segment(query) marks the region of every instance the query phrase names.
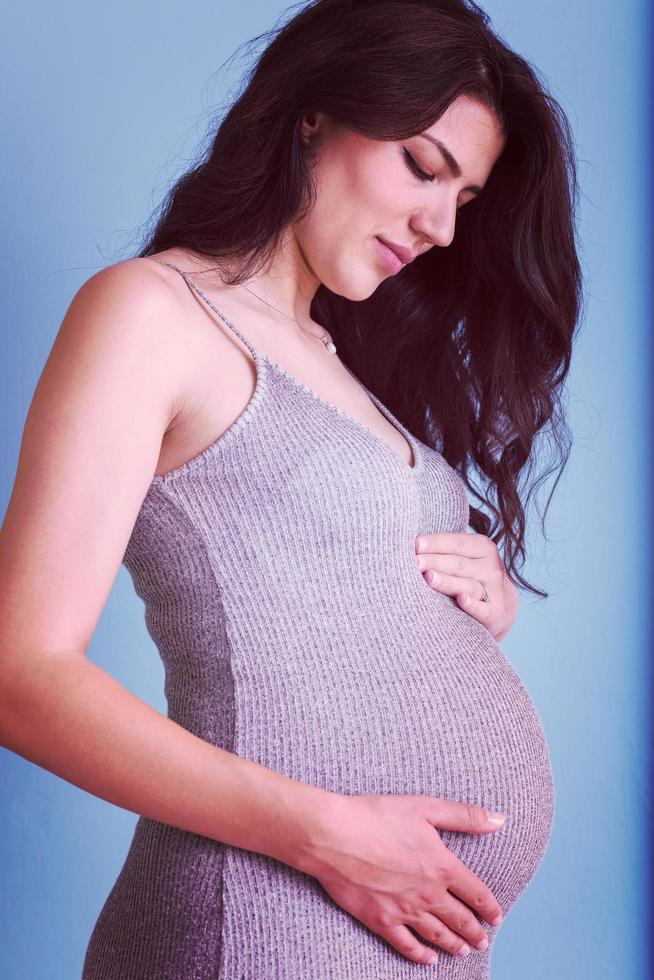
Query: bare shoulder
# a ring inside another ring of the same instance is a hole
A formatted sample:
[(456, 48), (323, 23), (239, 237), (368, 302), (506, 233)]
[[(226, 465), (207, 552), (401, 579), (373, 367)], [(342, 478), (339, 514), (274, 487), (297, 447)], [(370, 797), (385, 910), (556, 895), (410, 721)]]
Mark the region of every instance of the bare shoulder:
[(123, 305), (127, 302), (132, 303), (136, 312), (146, 312), (151, 309), (160, 312), (165, 312), (172, 302), (176, 301), (177, 294), (170, 270), (161, 263), (148, 258), (134, 257), (116, 263), (98, 271), (82, 284), (74, 298), (83, 297), (86, 302), (117, 303)]
[(194, 359), (189, 331), (185, 330), (181, 298), (172, 271), (150, 259), (137, 257), (125, 260), (99, 270), (83, 283), (74, 296), (59, 332), (57, 343), (65, 344), (67, 339), (77, 347), (80, 343), (101, 345), (114, 356), (120, 356), (121, 349), (129, 357), (142, 357), (143, 382), (161, 386), (168, 404), (169, 428), (185, 412), (191, 386), (190, 382)]
[(160, 456), (163, 438), (188, 389), (186, 345), (176, 308), (179, 300), (166, 277), (159, 276), (155, 262), (135, 258), (100, 270), (83, 283), (71, 300), (35, 388), (22, 435), (15, 480), (0, 533), (0, 619), (3, 639), (0, 660), (4, 679), (10, 662), (20, 671), (23, 658), (34, 653), (85, 651), (115, 578)]

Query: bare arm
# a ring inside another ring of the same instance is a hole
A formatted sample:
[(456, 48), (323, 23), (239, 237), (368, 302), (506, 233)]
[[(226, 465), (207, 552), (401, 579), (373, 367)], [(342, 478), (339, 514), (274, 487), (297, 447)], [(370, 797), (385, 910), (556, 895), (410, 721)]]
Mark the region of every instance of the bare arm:
[(490, 890), (444, 846), (435, 827), (479, 833), (495, 830), (481, 806), (420, 795), (376, 796), (333, 793), (288, 777), (210, 745), (142, 702), (86, 657), (86, 650), (121, 563), (134, 523), (158, 461), (163, 434), (186, 402), (189, 356), (168, 312), (175, 303), (152, 263), (137, 258), (99, 272), (80, 289), (68, 310), (38, 384), (26, 423), (15, 484), (0, 535), (0, 743), (83, 789), (134, 812), (248, 850), (266, 854), (315, 877), (335, 901), (412, 960), (426, 964), (434, 954), (406, 926), (420, 921), (422, 936), (452, 952), (487, 939), (475, 912), (492, 921), (501, 910)]
[(131, 260), (96, 274), (80, 288), (67, 312), (35, 392), (24, 430), (15, 484), (0, 535), (0, 744), (82, 788), (135, 813), (303, 867), (315, 833), (339, 795), (292, 779), (204, 742), (136, 697), (85, 655), (97, 621), (116, 577), (135, 519), (158, 460), (162, 437), (183, 402), (184, 367), (189, 355), (169, 322), (172, 300), (153, 266), (145, 260)]
[(338, 795), (288, 777), (205, 742), (142, 701), (81, 653), (24, 656), (23, 667), (4, 680), (12, 680), (11, 689), (2, 691), (0, 727), (0, 743), (81, 788), (129, 810), (232, 845), (269, 855), (308, 872), (319, 821), (326, 820)]

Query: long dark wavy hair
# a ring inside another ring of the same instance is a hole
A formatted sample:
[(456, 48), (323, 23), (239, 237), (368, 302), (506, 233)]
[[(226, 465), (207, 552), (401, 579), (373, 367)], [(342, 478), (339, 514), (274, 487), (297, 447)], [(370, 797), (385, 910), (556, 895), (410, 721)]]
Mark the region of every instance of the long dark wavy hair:
[[(541, 518), (542, 529), (552, 495), (569, 455), (571, 439), (560, 401), (582, 302), (580, 263), (576, 252), (574, 222), (578, 193), (572, 134), (564, 112), (527, 61), (511, 50), (491, 29), (488, 15), (472, 0), (316, 0), (303, 4), (294, 17), (261, 37), (272, 38), (244, 81), (243, 89), (213, 133), (208, 153), (170, 189), (138, 256), (144, 257), (172, 247), (185, 247), (214, 261), (229, 259), (233, 274), (224, 281), (236, 285), (267, 266), (286, 228), (312, 208), (316, 193), (311, 174), (311, 149), (303, 145), (299, 131), (303, 116), (319, 110), (367, 138), (399, 141), (432, 126), (458, 96), (471, 96), (493, 110), (507, 140), (482, 193), (461, 209), (451, 245), (430, 249), (394, 276), (385, 279), (368, 299), (354, 302), (320, 285), (311, 303), (311, 317), (328, 328), (345, 363), (417, 437), (441, 452), (482, 506), (470, 506), (470, 526), (502, 547), (504, 565), (512, 582), (544, 598), (549, 594), (529, 584), (517, 568), (525, 562), (525, 508), (536, 487), (558, 467), (558, 474)], [(547, 434), (558, 452), (549, 469), (521, 491), (532, 474), (538, 434)]]

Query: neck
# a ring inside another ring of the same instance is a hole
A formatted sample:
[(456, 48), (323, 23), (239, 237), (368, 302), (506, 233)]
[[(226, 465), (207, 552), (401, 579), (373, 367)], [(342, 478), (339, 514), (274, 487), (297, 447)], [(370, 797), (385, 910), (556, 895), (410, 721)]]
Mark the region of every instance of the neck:
[[(311, 304), (316, 291), (320, 284), (309, 268), (294, 236), (287, 234), (266, 268), (247, 279), (243, 285), (255, 296), (254, 302), (269, 304), (270, 314), (281, 319), (286, 318), (303, 330), (321, 336), (326, 332), (324, 327), (312, 320), (310, 313)], [(207, 268), (208, 275), (219, 275), (218, 271), (212, 271), (211, 261), (200, 255), (188, 251), (189, 260), (198, 263), (201, 268)], [(238, 264), (220, 260), (220, 264), (229, 273), (235, 271)]]

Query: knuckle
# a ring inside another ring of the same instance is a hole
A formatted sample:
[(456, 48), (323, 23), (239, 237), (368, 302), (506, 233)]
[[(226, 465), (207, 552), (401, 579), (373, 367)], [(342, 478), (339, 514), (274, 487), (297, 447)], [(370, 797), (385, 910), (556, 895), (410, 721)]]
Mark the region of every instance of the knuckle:
[(404, 917), (413, 914), (415, 907), (415, 901), (409, 894), (400, 896), (396, 899), (400, 914), (400, 917)]
[(457, 877), (456, 867), (447, 865), (443, 867), (439, 874), (439, 878), (442, 885), (446, 890), (456, 882), (458, 875)]
[(393, 918), (388, 912), (380, 911), (373, 914), (372, 919), (373, 928), (377, 931), (387, 931), (391, 929), (395, 923)]
[(430, 928), (429, 935), (425, 934), (425, 938), (431, 942), (450, 952), (456, 953), (462, 944), (462, 940), (459, 936), (453, 935), (451, 930), (445, 926), (440, 921), (434, 926)]
[(405, 956), (410, 957), (416, 953), (419, 948), (417, 945), (407, 940), (403, 941), (398, 941), (396, 945), (398, 950)]

